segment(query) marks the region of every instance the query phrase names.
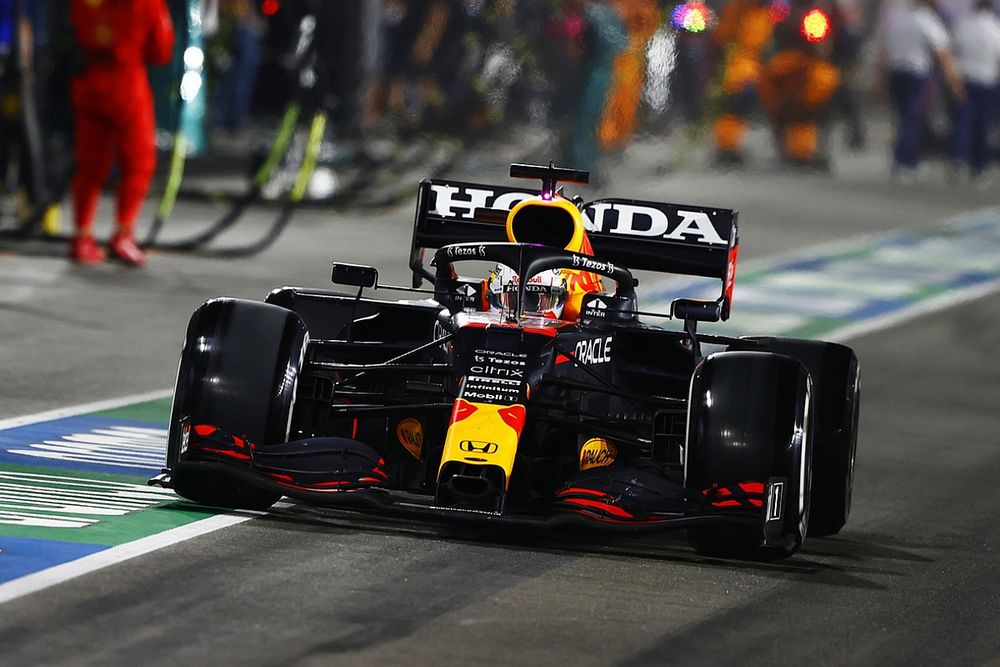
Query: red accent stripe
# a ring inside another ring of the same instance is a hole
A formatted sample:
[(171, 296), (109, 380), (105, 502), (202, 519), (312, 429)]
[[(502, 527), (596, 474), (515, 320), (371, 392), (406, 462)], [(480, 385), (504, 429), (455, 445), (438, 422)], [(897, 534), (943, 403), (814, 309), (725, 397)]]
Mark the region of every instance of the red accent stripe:
[(739, 247), (737, 243), (730, 250), (728, 255), (727, 264), (726, 275), (724, 279), (724, 293), (726, 301), (731, 305), (732, 304), (738, 258), (738, 251)]
[(748, 499), (749, 503), (757, 507), (762, 507), (763, 505), (763, 501), (759, 499), (754, 499), (750, 498), (752, 499)]
[(759, 482), (745, 482), (738, 485), (744, 492), (748, 493), (763, 494), (764, 492), (764, 484)]
[(235, 436), (231, 436), (234, 445), (239, 448), (246, 448), (244, 440), (240, 438)]
[(228, 456), (242, 460), (247, 460), (251, 458), (250, 454), (245, 454), (238, 452), (213, 448), (208, 448), (202, 447), (201, 449), (204, 451), (211, 452)]
[(721, 501), (712, 502), (711, 505), (717, 507), (724, 507), (739, 506), (741, 505), (740, 501), (736, 500), (727, 500)]
[(577, 493), (578, 494), (593, 495), (601, 497), (610, 497), (610, 495), (604, 492), (592, 489), (577, 487), (567, 487), (556, 494), (560, 496)]
[(554, 363), (555, 365), (559, 365), (570, 361), (570, 357), (564, 354), (559, 353), (556, 357)]
[(635, 519), (634, 515), (622, 508), (603, 502), (581, 498), (565, 498), (564, 502), (595, 508), (616, 516), (627, 519)]
[(319, 487), (324, 487), (341, 486), (349, 484), (350, 482), (346, 480), (330, 480), (332, 481), (318, 482), (312, 486)]
[(358, 418), (354, 418), (353, 420), (352, 433), (352, 439), (356, 439), (357, 434), (358, 430)]
[(478, 408), (462, 398), (459, 398), (455, 401), (451, 417), (449, 424), (452, 424), (464, 420), (473, 414)]
[(210, 425), (197, 425), (192, 428), (197, 436), (206, 436), (210, 435), (218, 430), (218, 428), (214, 426)]
[(498, 413), (502, 420), (519, 435), (523, 429), (526, 417), (526, 410), (523, 405), (517, 404), (499, 410)]
[(719, 487), (715, 490), (715, 494), (719, 496), (728, 496), (732, 495), (732, 491), (725, 487)]
[(273, 478), (280, 480), (288, 481), (292, 481), (293, 479), (291, 476), (279, 473), (267, 472), (266, 474)]

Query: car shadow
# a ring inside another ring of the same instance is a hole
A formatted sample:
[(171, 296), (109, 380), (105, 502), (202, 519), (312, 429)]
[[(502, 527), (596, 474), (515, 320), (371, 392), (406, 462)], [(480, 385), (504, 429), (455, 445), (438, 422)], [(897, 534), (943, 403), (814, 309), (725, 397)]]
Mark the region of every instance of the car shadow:
[[(874, 580), (905, 576), (903, 572), (887, 568), (884, 561), (913, 562), (933, 562), (932, 558), (920, 555), (902, 546), (892, 544), (891, 538), (872, 534), (855, 537), (809, 538), (800, 552), (788, 560), (766, 561), (711, 558), (697, 555), (689, 545), (682, 530), (626, 535), (576, 529), (549, 530), (503, 527), (480, 528), (466, 525), (458, 526), (429, 521), (361, 513), (342, 510), (282, 503), (266, 512), (236, 512), (258, 516), (259, 525), (271, 525), (282, 530), (319, 531), (344, 535), (357, 532), (402, 536), (423, 540), (443, 540), (456, 543), (566, 556), (584, 555), (612, 560), (643, 560), (699, 569), (739, 570), (770, 578), (853, 589), (886, 590), (887, 586)], [(193, 505), (182, 502), (173, 504), (178, 509), (189, 510)]]

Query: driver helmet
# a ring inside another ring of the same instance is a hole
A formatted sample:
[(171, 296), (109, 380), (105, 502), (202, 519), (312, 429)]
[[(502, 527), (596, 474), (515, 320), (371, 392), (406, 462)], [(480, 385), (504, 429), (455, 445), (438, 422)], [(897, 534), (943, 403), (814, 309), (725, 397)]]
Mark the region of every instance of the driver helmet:
[[(567, 297), (566, 280), (559, 269), (551, 269), (539, 273), (531, 277), (526, 284), (522, 314), (528, 316), (538, 316), (553, 319), (560, 319)], [(488, 279), (487, 296), (491, 309), (515, 312), (520, 278), (514, 270), (504, 265), (498, 265), (491, 272)]]

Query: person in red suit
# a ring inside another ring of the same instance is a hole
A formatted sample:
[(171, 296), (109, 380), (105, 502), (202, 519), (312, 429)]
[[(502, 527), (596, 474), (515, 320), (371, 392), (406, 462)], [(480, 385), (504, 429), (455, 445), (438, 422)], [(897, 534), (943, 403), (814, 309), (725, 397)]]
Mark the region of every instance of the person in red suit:
[(145, 255), (134, 241), (133, 228), (154, 172), (156, 159), (154, 105), (146, 67), (168, 63), (172, 56), (174, 31), (165, 0), (72, 0), (71, 19), (76, 38), (83, 55), (83, 69), (71, 84), (76, 127), (75, 146), (76, 170), (72, 184), (76, 231), (70, 247), (70, 258), (81, 263), (99, 263), (106, 255), (93, 238), (92, 225), (99, 196), (113, 164), (117, 162), (120, 173), (117, 194), (117, 230), (109, 242), (110, 253), (133, 267), (145, 264)]

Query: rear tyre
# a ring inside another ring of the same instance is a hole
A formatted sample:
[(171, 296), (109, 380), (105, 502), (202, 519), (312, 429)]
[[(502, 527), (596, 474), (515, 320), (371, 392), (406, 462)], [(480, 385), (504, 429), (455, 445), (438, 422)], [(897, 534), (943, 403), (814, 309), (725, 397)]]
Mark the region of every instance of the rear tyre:
[(784, 338), (753, 338), (768, 351), (790, 356), (800, 361), (809, 373), (813, 383), (814, 405), (813, 477), (810, 507), (809, 536), (827, 536), (837, 534), (847, 522), (851, 508), (860, 403), (860, 380), (858, 359), (852, 349), (840, 344)]
[[(810, 429), (811, 396), (809, 375), (799, 362), (785, 356), (761, 352), (724, 352), (711, 355), (697, 368), (692, 379), (689, 411), (688, 451), (685, 462), (685, 487), (707, 498), (703, 511), (717, 515), (716, 521), (688, 528), (688, 540), (699, 554), (716, 557), (772, 560), (791, 556), (802, 546), (809, 521), (809, 498), (811, 462)], [(722, 489), (736, 492), (713, 504), (712, 494)], [(735, 500), (745, 489), (751, 492), (741, 500)]]
[(207, 301), (192, 315), (179, 365), (168, 438), (168, 465), (172, 470), (172, 483), (180, 495), (199, 503), (232, 508), (264, 509), (278, 500), (282, 494), (256, 488), (244, 481), (242, 476), (221, 474), (181, 459), (181, 443), (185, 426), (209, 424), (253, 442), (258, 449), (285, 442), (308, 336), (305, 325), (294, 312), (274, 305), (247, 300), (226, 298)]

